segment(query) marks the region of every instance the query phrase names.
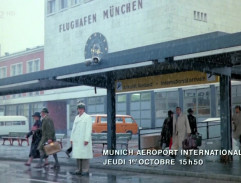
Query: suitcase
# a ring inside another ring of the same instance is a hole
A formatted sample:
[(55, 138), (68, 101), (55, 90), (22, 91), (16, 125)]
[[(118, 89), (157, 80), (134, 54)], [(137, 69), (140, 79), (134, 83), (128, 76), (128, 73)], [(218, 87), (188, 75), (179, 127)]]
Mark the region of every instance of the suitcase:
[(44, 150), (46, 154), (47, 155), (51, 155), (57, 153), (61, 151), (61, 146), (59, 142), (51, 142), (53, 143), (47, 144), (44, 146)]

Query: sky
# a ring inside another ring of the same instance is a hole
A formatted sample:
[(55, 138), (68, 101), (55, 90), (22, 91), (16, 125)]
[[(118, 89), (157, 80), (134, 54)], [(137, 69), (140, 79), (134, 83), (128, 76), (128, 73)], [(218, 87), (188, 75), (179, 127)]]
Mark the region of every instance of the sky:
[(5, 52), (13, 53), (24, 50), (27, 48), (30, 48), (43, 45), (44, 43), (44, 0), (0, 0), (0, 35), (1, 55), (3, 56)]

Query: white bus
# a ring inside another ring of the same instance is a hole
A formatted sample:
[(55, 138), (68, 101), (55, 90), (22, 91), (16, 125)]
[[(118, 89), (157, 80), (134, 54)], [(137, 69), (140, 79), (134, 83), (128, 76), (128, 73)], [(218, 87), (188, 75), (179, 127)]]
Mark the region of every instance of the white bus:
[(28, 119), (24, 116), (0, 116), (0, 136), (7, 135), (10, 133), (8, 132), (26, 132), (26, 134), (29, 130), (29, 126)]

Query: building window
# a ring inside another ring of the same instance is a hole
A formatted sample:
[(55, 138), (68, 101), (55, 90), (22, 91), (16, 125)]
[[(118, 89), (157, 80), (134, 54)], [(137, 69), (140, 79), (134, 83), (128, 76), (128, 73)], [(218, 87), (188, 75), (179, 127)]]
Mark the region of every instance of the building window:
[(122, 102), (126, 102), (126, 95), (117, 95), (117, 102), (121, 103)]
[(56, 1), (54, 0), (48, 0), (47, 5), (47, 13), (50, 14), (55, 12), (55, 7)]
[(131, 94), (131, 98), (130, 111), (131, 115), (136, 121), (139, 126), (146, 128), (150, 128), (151, 126), (151, 93), (149, 92), (144, 92), (142, 93), (135, 93)]
[(15, 105), (10, 105), (6, 106), (6, 116), (12, 116), (10, 115), (15, 116), (17, 115), (17, 106)]
[(22, 63), (18, 63), (18, 64), (11, 65), (11, 76), (15, 76), (23, 74), (23, 68)]
[(35, 72), (40, 71), (40, 59), (36, 59), (34, 60), (28, 61), (27, 64), (27, 73)]
[(140, 93), (134, 93), (136, 94), (132, 94), (131, 97), (131, 101), (134, 102), (140, 101)]
[(82, 1), (84, 0), (72, 0), (72, 4), (71, 2), (72, 5), (76, 5), (84, 2)]
[[(19, 64), (15, 64), (11, 65), (11, 76), (15, 76), (23, 74), (23, 67), (22, 63), (17, 63)], [(23, 96), (20, 94), (15, 94), (11, 96), (13, 97), (11, 98), (15, 98)]]
[[(31, 60), (27, 62), (27, 73), (30, 73), (40, 71), (40, 59), (34, 59), (36, 60)], [(40, 95), (40, 92), (38, 91), (36, 92), (31, 92), (26, 95), (30, 96), (33, 96)]]
[(126, 94), (120, 94), (122, 95), (117, 95), (116, 108), (116, 112), (117, 114), (121, 114), (126, 115), (127, 110), (126, 105), (127, 107), (127, 102), (126, 104), (127, 99)]
[(179, 104), (179, 100), (178, 91), (171, 91), (167, 92), (159, 92), (155, 93), (155, 101), (156, 113), (156, 117), (157, 121), (162, 120), (159, 122), (163, 122), (163, 119), (167, 117), (168, 111), (171, 110), (172, 110), (174, 113), (176, 108)]
[(0, 67), (0, 79), (7, 77), (7, 67)]
[(89, 115), (90, 114), (96, 114), (100, 113), (100, 114), (104, 113), (104, 97), (102, 96), (98, 97), (92, 97), (88, 98), (87, 103), (87, 107)]
[(210, 88), (204, 88), (206, 89), (188, 90), (184, 91), (184, 111), (186, 114), (187, 109), (192, 108), (194, 112), (195, 115), (197, 115), (197, 117), (209, 117), (211, 112), (210, 107)]
[(60, 0), (60, 9), (64, 9), (68, 7), (67, 0)]
[(196, 11), (194, 11), (194, 20), (203, 21), (203, 22), (207, 22), (207, 13)]

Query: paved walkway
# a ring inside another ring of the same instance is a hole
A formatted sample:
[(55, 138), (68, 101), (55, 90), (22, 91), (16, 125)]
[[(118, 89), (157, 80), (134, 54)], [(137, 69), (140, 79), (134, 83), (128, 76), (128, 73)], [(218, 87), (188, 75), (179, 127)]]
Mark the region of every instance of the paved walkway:
[[(94, 154), (95, 158), (91, 160), (91, 168), (108, 169), (112, 170), (116, 170), (128, 172), (145, 173), (150, 173), (162, 175), (167, 175), (184, 176), (204, 178), (221, 180), (232, 181), (241, 181), (241, 163), (237, 157), (235, 161), (227, 164), (220, 163), (219, 161), (211, 161), (210, 159), (203, 157), (195, 157), (198, 160), (203, 160), (203, 165), (189, 165), (194, 163), (194, 157), (192, 157), (188, 165), (183, 165), (179, 164), (186, 158), (178, 157), (175, 161), (175, 165), (140, 165), (143, 160), (150, 161), (150, 159), (157, 159), (163, 161), (166, 163), (173, 161), (170, 157), (166, 156), (135, 156), (137, 155), (129, 156), (119, 156), (114, 159), (119, 160), (119, 164), (123, 162), (120, 161), (125, 161), (125, 164), (121, 165), (106, 165), (102, 164), (108, 159), (108, 156), (102, 156), (101, 150), (101, 146), (96, 145), (98, 146), (94, 146)], [(28, 158), (29, 146), (24, 145), (20, 147), (15, 144), (14, 146), (6, 145), (0, 145), (0, 160), (7, 160), (20, 161), (25, 162)], [(64, 140), (64, 147), (62, 151), (58, 154), (59, 160), (62, 165), (72, 166), (76, 166), (75, 160), (67, 158), (66, 154), (63, 152), (68, 148), (69, 144), (68, 140)], [(135, 138), (130, 142), (129, 149), (137, 150), (137, 139)], [(52, 155), (49, 159), (50, 162), (54, 162), (53, 161)], [(33, 161), (37, 163), (37, 160)]]

